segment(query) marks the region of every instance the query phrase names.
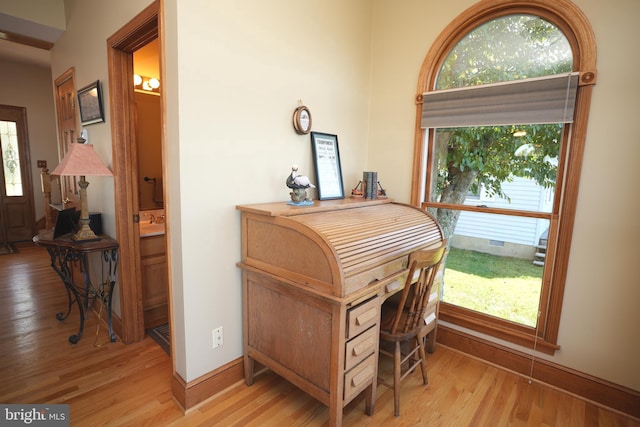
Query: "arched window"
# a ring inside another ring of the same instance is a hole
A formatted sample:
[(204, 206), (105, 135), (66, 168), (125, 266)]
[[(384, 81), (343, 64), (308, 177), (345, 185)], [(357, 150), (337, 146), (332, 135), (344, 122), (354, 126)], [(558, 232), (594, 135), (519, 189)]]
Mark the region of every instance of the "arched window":
[(588, 21), (574, 4), (565, 0), (482, 1), (464, 12), (443, 31), (425, 58), (419, 79), (412, 202), (432, 211), (443, 227), (451, 245), (446, 268), (440, 315), (441, 320), (519, 344), (551, 353), (558, 348), (557, 337), (574, 217), (591, 90), (595, 80), (595, 41)]

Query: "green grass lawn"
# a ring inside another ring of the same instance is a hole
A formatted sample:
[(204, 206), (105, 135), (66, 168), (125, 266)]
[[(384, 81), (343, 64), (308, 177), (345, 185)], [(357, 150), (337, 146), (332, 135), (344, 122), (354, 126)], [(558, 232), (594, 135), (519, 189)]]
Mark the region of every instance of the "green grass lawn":
[(539, 301), (543, 268), (534, 266), (530, 260), (506, 257), (502, 257), (471, 251), (451, 248), (446, 261), (445, 282), (443, 297), (443, 301), (511, 321), (530, 326), (535, 327)]

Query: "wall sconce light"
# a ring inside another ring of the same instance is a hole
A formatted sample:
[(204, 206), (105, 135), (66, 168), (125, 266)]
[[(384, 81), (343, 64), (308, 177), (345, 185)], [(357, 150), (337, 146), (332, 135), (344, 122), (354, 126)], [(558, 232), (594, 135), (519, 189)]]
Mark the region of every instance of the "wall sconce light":
[(152, 77), (141, 76), (134, 73), (134, 89), (146, 93), (154, 93), (159, 94), (160, 81), (156, 78)]

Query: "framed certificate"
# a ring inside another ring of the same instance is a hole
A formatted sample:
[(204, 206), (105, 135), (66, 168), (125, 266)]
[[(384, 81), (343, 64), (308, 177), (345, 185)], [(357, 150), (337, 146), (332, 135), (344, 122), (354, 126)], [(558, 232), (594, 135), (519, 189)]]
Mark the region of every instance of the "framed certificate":
[(344, 192), (337, 136), (330, 134), (315, 132), (311, 132), (311, 139), (315, 166), (318, 195), (319, 200), (340, 199), (344, 198)]

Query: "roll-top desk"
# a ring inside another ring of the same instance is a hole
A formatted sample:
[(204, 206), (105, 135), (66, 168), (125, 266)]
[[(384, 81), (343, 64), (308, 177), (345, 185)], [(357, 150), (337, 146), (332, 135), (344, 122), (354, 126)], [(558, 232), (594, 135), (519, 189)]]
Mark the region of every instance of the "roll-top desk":
[(375, 400), (377, 370), (380, 306), (383, 301), (402, 287), (407, 273), (407, 255), (417, 249), (438, 246), (443, 238), (441, 229), (431, 215), (416, 208), (387, 200), (342, 199), (327, 201), (315, 201), (313, 206), (292, 206), (285, 202), (237, 206), (241, 213), (242, 259), (239, 265), (243, 273), (243, 319), (245, 383), (250, 386), (253, 381), (254, 361), (261, 363), (329, 407), (330, 426), (341, 426), (343, 407), (364, 391), (367, 413), (372, 413)]

